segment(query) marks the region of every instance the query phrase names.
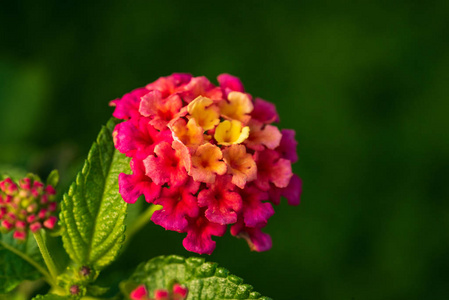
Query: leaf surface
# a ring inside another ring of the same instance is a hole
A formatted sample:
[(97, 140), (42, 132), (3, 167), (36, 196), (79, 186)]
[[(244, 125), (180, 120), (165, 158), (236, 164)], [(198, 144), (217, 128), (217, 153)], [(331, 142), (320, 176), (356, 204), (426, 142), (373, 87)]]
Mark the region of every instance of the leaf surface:
[(120, 286), (124, 295), (128, 295), (139, 285), (144, 284), (149, 291), (150, 299), (156, 289), (165, 289), (169, 291), (175, 282), (186, 286), (189, 290), (187, 300), (197, 299), (205, 300), (208, 299), (252, 299), (269, 300), (270, 298), (261, 296), (261, 294), (254, 291), (252, 285), (244, 284), (242, 278), (229, 274), (228, 270), (218, 267), (216, 263), (209, 262), (205, 262), (203, 258), (193, 257), (185, 259), (184, 257), (174, 256), (162, 256), (154, 258), (149, 261), (138, 266), (136, 270), (129, 280), (122, 282)]
[(99, 270), (103, 268), (115, 259), (125, 238), (125, 220), (127, 207), (118, 191), (118, 175), (122, 172), (129, 172), (129, 159), (115, 149), (113, 142), (112, 133), (117, 121), (112, 118), (101, 131), (96, 141), (91, 148), (81, 172), (77, 175), (76, 180), (70, 187), (68, 193), (65, 194), (61, 207), (61, 224), (64, 229), (62, 236), (64, 246), (71, 259), (81, 265), (87, 265)]

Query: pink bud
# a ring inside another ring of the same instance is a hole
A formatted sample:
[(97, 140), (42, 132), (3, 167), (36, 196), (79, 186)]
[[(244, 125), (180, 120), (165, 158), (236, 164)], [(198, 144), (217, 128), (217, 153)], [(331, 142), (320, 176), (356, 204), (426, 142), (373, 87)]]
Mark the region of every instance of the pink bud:
[(51, 202), (48, 207), (48, 208), (50, 212), (54, 212), (56, 210), (57, 206), (57, 202)]
[(160, 290), (156, 290), (154, 295), (154, 299), (157, 300), (169, 300), (169, 295), (168, 291), (163, 289), (158, 289)]
[(33, 203), (29, 205), (26, 209), (27, 212), (31, 213), (36, 211), (37, 209), (37, 203)]
[(4, 227), (8, 230), (12, 229), (14, 226), (15, 225), (7, 220), (3, 220), (1, 224)]
[(27, 222), (29, 223), (33, 223), (36, 219), (36, 215), (31, 215), (27, 217)]
[(15, 228), (21, 229), (25, 229), (26, 227), (26, 222), (22, 221), (16, 221), (15, 226), (17, 227)]
[(14, 213), (10, 212), (7, 214), (7, 216), (8, 218), (14, 221), (15, 220), (17, 219), (16, 215)]
[(46, 194), (42, 195), (42, 196), (40, 200), (41, 205), (42, 204), (46, 204), (48, 201), (48, 196), (49, 195)]
[(138, 287), (131, 292), (129, 296), (131, 300), (146, 300), (148, 295), (148, 292), (145, 286), (143, 285), (139, 285)]
[(51, 216), (45, 221), (44, 222), (44, 226), (49, 229), (53, 229), (55, 225), (58, 220), (56, 216)]
[(31, 189), (31, 179), (29, 178), (24, 178), (19, 181), (19, 184), (22, 189), (29, 190)]
[(182, 300), (186, 298), (187, 296), (188, 291), (187, 287), (183, 286), (179, 284), (175, 284), (173, 287), (173, 298), (176, 300)]
[(21, 240), (24, 240), (26, 237), (26, 232), (22, 231), (15, 231), (13, 235), (13, 238)]
[(41, 223), (37, 222), (34, 222), (36, 223), (32, 223), (30, 226), (30, 229), (33, 233), (38, 231), (38, 230), (42, 228), (42, 227)]
[(47, 209), (44, 209), (44, 208), (40, 210), (38, 214), (38, 216), (40, 219), (44, 219), (45, 218), (47, 213)]
[(8, 195), (7, 194), (5, 200), (4, 198), (5, 203), (11, 203), (13, 198), (12, 196)]
[(49, 185), (45, 188), (45, 191), (50, 195), (55, 195), (56, 193), (56, 191), (53, 186)]

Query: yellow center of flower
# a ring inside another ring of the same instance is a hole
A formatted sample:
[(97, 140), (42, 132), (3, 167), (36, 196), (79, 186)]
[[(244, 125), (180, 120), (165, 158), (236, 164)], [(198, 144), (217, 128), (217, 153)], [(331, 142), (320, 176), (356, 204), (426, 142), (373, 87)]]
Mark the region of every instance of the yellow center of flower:
[(225, 120), (219, 124), (216, 128), (215, 132), (214, 137), (218, 144), (224, 145), (226, 146), (234, 144), (241, 144), (244, 140), (248, 138), (249, 134), (249, 128), (250, 127), (246, 126), (242, 128), (242, 122), (235, 120), (228, 121), (230, 120)]

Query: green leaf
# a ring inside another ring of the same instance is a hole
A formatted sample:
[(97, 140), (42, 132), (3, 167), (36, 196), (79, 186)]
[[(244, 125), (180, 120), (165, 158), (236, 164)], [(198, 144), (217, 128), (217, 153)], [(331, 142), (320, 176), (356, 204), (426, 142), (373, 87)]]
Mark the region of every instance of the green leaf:
[(58, 170), (53, 170), (48, 176), (46, 182), (47, 185), (51, 185), (52, 187), (56, 188), (57, 185), (59, 181), (59, 174)]
[(39, 295), (33, 298), (32, 300), (60, 300), (71, 299), (71, 297), (69, 296), (63, 296), (52, 294), (48, 294), (44, 295)]
[(129, 159), (114, 149), (112, 134), (116, 121), (112, 118), (101, 131), (96, 141), (91, 148), (82, 170), (77, 176), (75, 181), (64, 196), (61, 207), (61, 224), (65, 229), (62, 234), (63, 244), (71, 259), (80, 265), (91, 266), (98, 271), (113, 261), (118, 254), (125, 237), (125, 220), (127, 207), (118, 191), (118, 175), (122, 172), (129, 173)]
[(0, 234), (0, 294), (7, 293), (14, 289), (19, 284), (24, 280), (34, 280), (44, 276), (38, 271), (46, 272), (38, 247), (33, 237), (29, 236), (24, 242), (20, 242), (13, 238), (13, 232), (6, 234)]
[(186, 259), (179, 256), (171, 255), (173, 256), (162, 256), (154, 258), (149, 261), (138, 266), (136, 270), (129, 280), (125, 281), (120, 284), (120, 288), (124, 295), (128, 295), (139, 285), (143, 284), (148, 288), (150, 299), (156, 289), (166, 289), (170, 291), (174, 283), (178, 283), (186, 286), (189, 290), (187, 299), (249, 299), (269, 300), (270, 298), (261, 296), (258, 292), (253, 291), (253, 286), (243, 283), (243, 279), (229, 273), (226, 269), (218, 267), (216, 263), (208, 262), (204, 262), (203, 258), (192, 257)]

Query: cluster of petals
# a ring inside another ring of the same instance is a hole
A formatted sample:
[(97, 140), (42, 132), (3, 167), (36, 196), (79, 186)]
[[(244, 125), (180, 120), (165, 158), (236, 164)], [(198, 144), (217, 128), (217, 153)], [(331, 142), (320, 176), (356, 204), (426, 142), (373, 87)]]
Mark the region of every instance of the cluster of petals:
[(17, 184), (10, 177), (0, 181), (0, 230), (4, 232), (14, 231), (13, 236), (16, 240), (25, 240), (29, 231), (36, 232), (42, 228), (53, 229), (58, 221), (56, 214), (57, 208), (57, 202), (54, 200), (56, 192), (54, 188), (50, 185), (46, 185), (30, 176), (22, 179)]
[(167, 290), (163, 289), (158, 289), (154, 291), (154, 296), (152, 297), (149, 296), (149, 293), (145, 285), (140, 285), (137, 287), (130, 293), (129, 298), (132, 300), (182, 300), (186, 299), (188, 293), (188, 289), (184, 286), (177, 283), (174, 284), (171, 293)]
[(206, 77), (193, 77), (188, 74), (175, 74), (163, 77), (145, 87), (137, 89), (110, 103), (116, 108), (112, 116), (125, 120), (117, 125), (113, 134), (115, 147), (121, 152), (132, 158), (131, 165), (132, 174), (119, 174), (119, 190), (126, 203), (133, 203), (143, 194), (147, 202), (163, 206), (152, 215), (152, 221), (168, 230), (187, 233), (182, 245), (189, 251), (210, 254), (216, 248), (211, 236), (222, 236), (230, 224), (232, 235), (246, 239), (252, 251), (264, 251), (270, 249), (272, 244), (270, 236), (261, 230), (274, 213), (272, 204), (279, 205), (281, 196), (287, 198), (289, 205), (299, 205), (301, 189), (301, 179), (292, 173), (292, 163), (297, 162), (295, 131), (286, 129), (280, 131), (273, 123), (280, 121), (274, 104), (246, 93), (240, 80), (228, 74), (218, 76), (219, 86), (214, 85)]

